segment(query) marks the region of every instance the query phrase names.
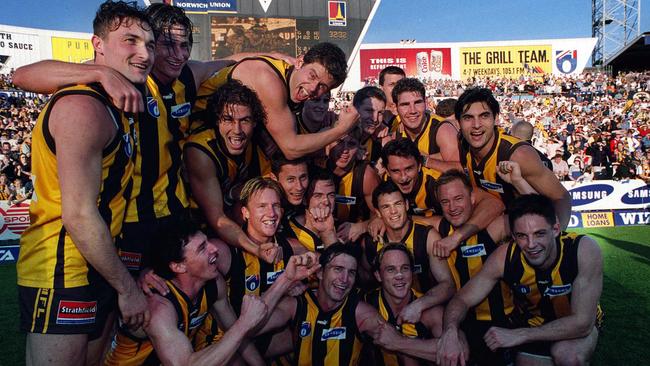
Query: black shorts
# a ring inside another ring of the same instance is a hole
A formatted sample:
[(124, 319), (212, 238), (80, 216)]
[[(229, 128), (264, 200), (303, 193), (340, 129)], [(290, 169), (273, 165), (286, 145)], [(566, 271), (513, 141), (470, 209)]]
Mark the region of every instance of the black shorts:
[(494, 352), (488, 347), (483, 338), (486, 332), (493, 326), (500, 326), (492, 322), (473, 320), (469, 319), (462, 322), (460, 328), (464, 333), (468, 342), (470, 350), (470, 365), (485, 365), (504, 366), (513, 364), (513, 360), (509, 349), (499, 349)]
[(167, 217), (152, 220), (130, 223), (123, 223), (122, 232), (116, 239), (116, 244), (120, 258), (131, 274), (137, 276), (143, 269), (151, 266), (152, 240), (157, 232), (168, 225), (173, 225), (173, 216), (165, 216)]
[(20, 313), (20, 329), (25, 332), (47, 334), (89, 334), (90, 341), (100, 337), (106, 323), (108, 315), (117, 308), (117, 299), (115, 291), (105, 280), (101, 279), (89, 285), (80, 287), (55, 289), (18, 286), (18, 290)]

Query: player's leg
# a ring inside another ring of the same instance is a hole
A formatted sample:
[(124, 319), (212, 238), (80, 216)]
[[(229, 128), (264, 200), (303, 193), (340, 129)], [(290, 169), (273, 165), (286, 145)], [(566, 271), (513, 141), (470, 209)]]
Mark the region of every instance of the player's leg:
[(587, 365), (596, 347), (599, 331), (594, 327), (588, 336), (581, 338), (555, 342), (551, 348), (551, 353), (554, 363), (559, 366), (570, 365)]
[(74, 365), (84, 365), (86, 360), (88, 338), (88, 334), (49, 334), (29, 333), (27, 335), (26, 348), (27, 358), (26, 366), (57, 365), (65, 366)]

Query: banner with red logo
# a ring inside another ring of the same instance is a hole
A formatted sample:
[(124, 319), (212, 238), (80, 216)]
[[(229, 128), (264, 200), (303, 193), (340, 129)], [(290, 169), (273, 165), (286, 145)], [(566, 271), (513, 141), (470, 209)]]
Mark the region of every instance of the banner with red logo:
[(422, 79), (433, 79), (450, 78), (452, 73), (451, 58), (451, 48), (384, 48), (382, 49), (360, 49), (360, 71), (361, 81), (373, 81), (378, 80), (378, 76), (381, 70), (388, 66), (397, 66), (403, 69), (408, 77), (416, 77)]
[(20, 236), (29, 225), (30, 221), (29, 212), (29, 207), (30, 201), (25, 201), (21, 203), (12, 205), (10, 201), (0, 201), (0, 240), (16, 240), (20, 239)]

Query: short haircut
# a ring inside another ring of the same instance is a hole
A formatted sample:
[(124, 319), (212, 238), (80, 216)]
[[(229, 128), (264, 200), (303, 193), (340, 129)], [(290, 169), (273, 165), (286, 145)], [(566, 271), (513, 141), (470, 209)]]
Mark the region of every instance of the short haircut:
[(374, 207), (378, 209), (379, 208), (378, 204), (378, 200), (381, 195), (390, 194), (395, 192), (399, 192), (400, 194), (404, 198), (402, 193), (397, 185), (391, 180), (381, 182), (373, 191), (372, 196), (372, 202)]
[(308, 162), (306, 158), (303, 157), (295, 159), (289, 160), (280, 152), (273, 154), (271, 161), (271, 172), (277, 177), (281, 170), (283, 166), (288, 165), (299, 165), (304, 164), (308, 166)]
[(392, 98), (395, 103), (398, 103), (398, 96), (405, 92), (415, 92), (420, 94), (424, 100), (426, 97), (426, 92), (424, 84), (416, 78), (405, 78), (398, 81), (392, 91)]
[(525, 215), (538, 215), (543, 217), (550, 226), (555, 225), (557, 222), (556, 214), (554, 208), (553, 202), (548, 197), (537, 194), (527, 194), (515, 198), (508, 207), (508, 216), (511, 232), (514, 232), (514, 222), (518, 219)]
[(386, 253), (392, 251), (399, 251), (404, 253), (407, 257), (412, 270), (413, 270), (414, 266), (414, 259), (411, 253), (403, 243), (390, 243), (382, 247), (375, 257), (372, 266), (373, 271), (379, 271), (381, 263)]
[(274, 191), (278, 194), (278, 198), (281, 200), (283, 196), (283, 192), (281, 187), (278, 182), (270, 178), (258, 176), (247, 181), (244, 185), (240, 193), (240, 200), (242, 206), (246, 206), (253, 195), (266, 189), (270, 189)]
[(193, 38), (192, 34), (193, 24), (183, 9), (177, 6), (170, 5), (163, 3), (155, 3), (148, 6), (145, 12), (149, 18), (154, 34), (157, 40), (161, 35), (168, 35), (174, 25), (180, 25), (187, 31), (190, 47), (193, 43)]
[(438, 197), (440, 188), (442, 186), (457, 180), (461, 181), (465, 187), (470, 192), (472, 192), (473, 188), (470, 181), (468, 176), (463, 171), (456, 169), (446, 170), (436, 181), (435, 184), (435, 196)]
[(313, 195), (315, 188), (316, 183), (320, 181), (329, 181), (333, 186), (334, 184), (333, 174), (329, 172), (324, 169), (316, 167), (309, 171), (309, 175), (310, 179), (305, 195), (306, 202), (310, 202), (309, 201)]
[(324, 66), (327, 71), (332, 77), (335, 83), (334, 87), (341, 85), (345, 80), (347, 76), (347, 62), (345, 53), (335, 44), (327, 42), (323, 42), (315, 45), (310, 48), (303, 58), (304, 63), (307, 64), (317, 62)]
[(460, 122), (462, 114), (466, 112), (470, 108), (471, 104), (479, 102), (482, 103), (486, 103), (489, 108), (495, 117), (499, 114), (500, 110), (499, 104), (492, 93), (490, 89), (484, 88), (472, 88), (466, 90), (458, 99), (455, 109), (455, 117)]
[(382, 101), (386, 104), (386, 96), (384, 92), (379, 88), (372, 86), (368, 86), (358, 90), (355, 94), (353, 101), (353, 106), (358, 109), (359, 109), (365, 100), (371, 98), (375, 98)]
[(408, 158), (411, 157), (415, 159), (417, 163), (422, 163), (422, 156), (416, 144), (407, 137), (401, 137), (387, 143), (382, 149), (382, 160), (385, 166), (388, 166), (388, 161), (389, 156), (396, 156), (404, 158)]
[(170, 280), (175, 277), (175, 273), (168, 267), (170, 263), (181, 263), (185, 258), (184, 248), (189, 243), (190, 237), (200, 231), (200, 227), (197, 222), (189, 218), (189, 215), (182, 215), (179, 217), (172, 218), (173, 222), (168, 225), (163, 225), (157, 230), (152, 239), (155, 249), (151, 251), (151, 264), (155, 273), (164, 278)]
[(152, 29), (148, 17), (141, 8), (136, 5), (135, 2), (114, 1), (108, 0), (101, 4), (97, 12), (93, 21), (93, 33), (101, 38), (105, 38), (109, 33), (118, 29), (123, 23), (135, 20), (146, 30)]
[(215, 91), (212, 95), (208, 96), (207, 104), (205, 114), (201, 115), (207, 120), (211, 120), (216, 127), (225, 110), (227, 105), (242, 105), (250, 108), (253, 122), (260, 126), (266, 119), (266, 113), (255, 91), (242, 84), (239, 80), (232, 79)]
[(458, 101), (454, 98), (447, 98), (439, 101), (435, 108), (436, 114), (442, 117), (446, 118), (455, 115), (455, 107)]
[(395, 66), (388, 66), (381, 70), (381, 71), (379, 75), (379, 85), (384, 85), (386, 75), (400, 75), (404, 77), (406, 77), (406, 73), (405, 72), (402, 68)]
[(342, 254), (346, 254), (352, 256), (358, 262), (360, 258), (361, 254), (360, 248), (358, 245), (354, 245), (341, 243), (337, 243), (327, 247), (321, 254), (319, 258), (319, 262), (322, 268), (323, 268), (336, 257)]
[(513, 124), (510, 131), (512, 136), (519, 138), (525, 141), (530, 141), (533, 135), (534, 131), (534, 126), (528, 122), (523, 120), (519, 120)]

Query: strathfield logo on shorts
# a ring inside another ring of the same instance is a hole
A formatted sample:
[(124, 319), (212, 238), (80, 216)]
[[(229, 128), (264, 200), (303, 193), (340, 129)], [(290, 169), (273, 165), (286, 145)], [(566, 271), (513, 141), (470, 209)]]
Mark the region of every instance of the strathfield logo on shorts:
[(503, 185), (493, 182), (488, 181), (483, 179), (480, 179), (481, 186), (486, 189), (492, 191), (494, 191), (500, 193), (504, 193)]
[(273, 284), (277, 278), (285, 271), (283, 270), (279, 270), (281, 271), (271, 272), (267, 272), (266, 277), (266, 283), (269, 285)]
[(335, 328), (323, 329), (322, 335), (321, 337), (321, 341), (332, 340), (342, 340), (346, 338), (346, 327), (337, 327)]
[(311, 333), (311, 326), (310, 322), (306, 321), (303, 321), (301, 324), (299, 332), (300, 337), (303, 338), (309, 336)]
[(253, 292), (254, 291), (259, 287), (260, 282), (260, 278), (258, 274), (254, 274), (254, 275), (247, 276), (245, 280), (245, 284), (247, 291)]
[(141, 253), (123, 251), (119, 251), (119, 256), (124, 265), (130, 270), (140, 270), (141, 260)]
[(174, 118), (180, 118), (189, 116), (191, 109), (191, 103), (187, 102), (182, 104), (172, 106), (171, 109), (171, 116)]
[(568, 295), (572, 290), (572, 284), (567, 284), (565, 285), (561, 285), (551, 286), (547, 288), (544, 292), (544, 295), (547, 296), (552, 297)]
[(478, 257), (487, 255), (484, 244), (480, 243), (479, 244), (468, 246), (461, 246), (460, 249), (462, 257), (466, 258), (473, 257)]
[(95, 301), (86, 302), (80, 301), (73, 301), (61, 300), (59, 303), (56, 324), (78, 325), (81, 324), (93, 324), (95, 321), (97, 310), (97, 302)]

